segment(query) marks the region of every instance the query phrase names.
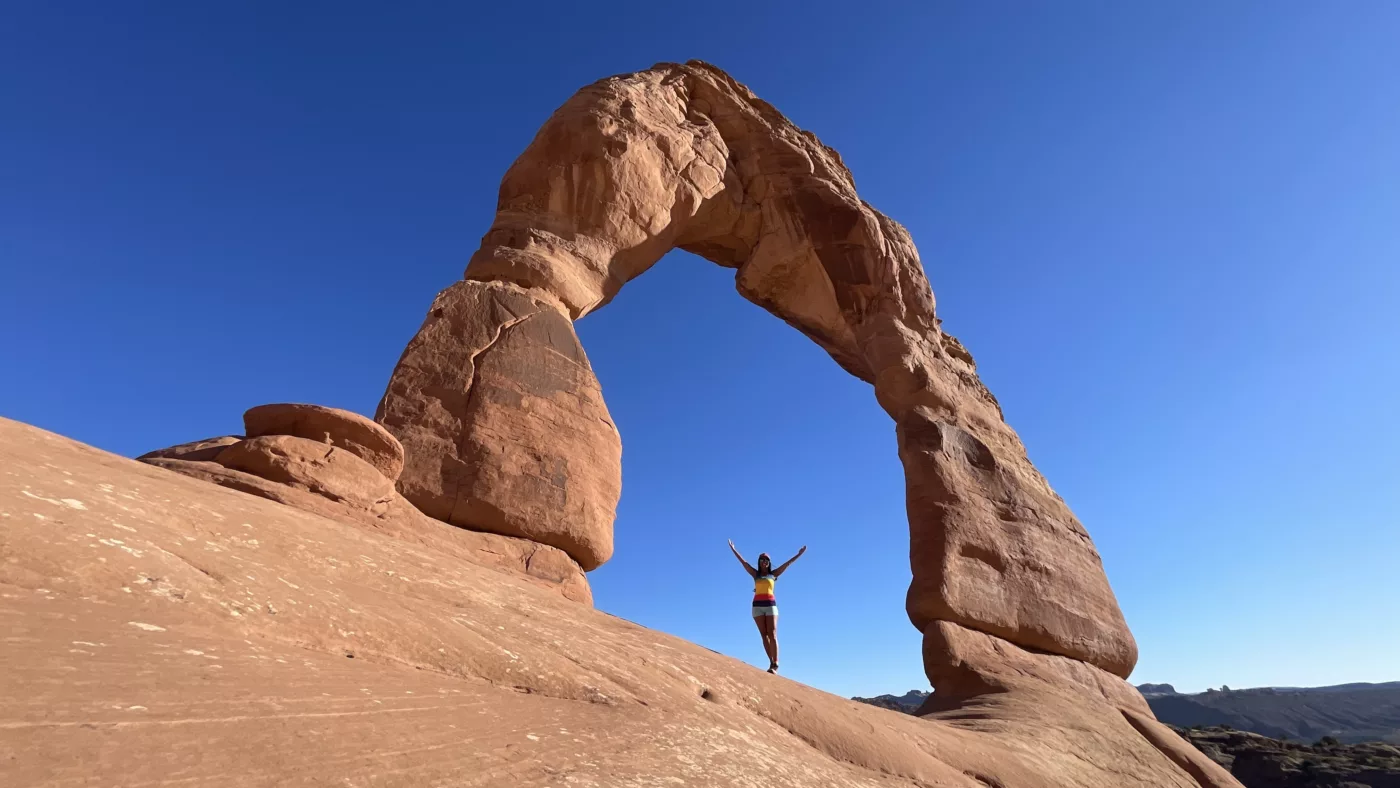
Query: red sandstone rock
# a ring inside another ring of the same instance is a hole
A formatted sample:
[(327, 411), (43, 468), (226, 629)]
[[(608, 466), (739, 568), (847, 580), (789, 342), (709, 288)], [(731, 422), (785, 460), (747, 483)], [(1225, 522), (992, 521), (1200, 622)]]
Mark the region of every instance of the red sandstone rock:
[(839, 698), (564, 599), (525, 578), (485, 568), (433, 540), (419, 541), (310, 513), (119, 457), (0, 418), (0, 616), (5, 622), (0, 697), (0, 785), (121, 784), (472, 786), (823, 786), (986, 788), (1240, 788), (1225, 775), (1202, 782), (1177, 763), (1190, 755), (1150, 724), (1145, 735), (1106, 699), (1030, 675), (921, 719)]
[(935, 621), (925, 631), (923, 649), (925, 670), (937, 690), (927, 700), (920, 714), (957, 707), (968, 699), (991, 693), (1004, 692), (1028, 682), (1043, 685), (1072, 696), (1095, 698), (1115, 708), (1153, 717), (1150, 708), (1138, 690), (1122, 678), (1073, 658), (1030, 652), (1000, 638), (944, 621)]
[(349, 411), (309, 404), (280, 403), (257, 406), (244, 413), (244, 422), (248, 437), (280, 435), (293, 436), (329, 444), (348, 451), (373, 466), (390, 481), (397, 480), (404, 466), (404, 450), (395, 437), (373, 420)]
[(428, 516), (465, 527), (525, 538), (562, 549), (589, 571), (612, 556), (612, 523), (620, 493), (620, 440), (602, 399), (600, 388), (569, 320), (550, 305), (507, 283), (460, 282), (439, 293), (424, 323), (398, 362), (375, 417), (404, 444), (407, 464), (398, 485), (402, 494)]
[(1031, 466), (1007, 461), (969, 431), (941, 420), (931, 408), (917, 408), (907, 413), (896, 430), (906, 474), (907, 507), (911, 530), (910, 556), (915, 575), (906, 600), (911, 620), (924, 631), (939, 621), (960, 622), (1024, 646), (1080, 658), (1122, 678), (1130, 673), (1137, 655), (1089, 535), (1049, 488), (1026, 477)]
[[(717, 68), (694, 62), (662, 65), (585, 86), (554, 113), (502, 180), (496, 218), (464, 273), (468, 280), (509, 282), (577, 318), (607, 303), (623, 286), (676, 246), (735, 269), (738, 291), (817, 341), (843, 368), (874, 385), (877, 400), (898, 425), (910, 520), (912, 582), (907, 605), (912, 622), (923, 631), (934, 619), (952, 622), (1031, 648), (1078, 659), (1126, 678), (1138, 654), (1088, 534), (1027, 458), (1025, 449), (976, 373), (972, 355), (942, 327), (917, 251), (904, 228), (862, 201), (840, 156)], [(466, 332), (472, 339), (414, 340), (390, 389), (434, 365), (409, 356), (468, 358), (487, 344), (479, 336), (509, 319), (499, 315)], [(501, 436), (476, 428), (476, 454), (564, 456), (550, 431), (512, 429)], [(521, 500), (486, 463), (426, 477), (461, 479), (482, 499)], [(589, 479), (571, 463), (554, 486), (582, 499), (612, 500), (612, 474)], [(457, 463), (456, 428), (441, 433), (441, 446), (422, 438), (407, 450), (426, 466)], [(407, 444), (406, 429), (415, 424), (437, 427), (461, 419), (460, 403), (427, 416), (385, 421)], [(493, 398), (494, 422), (515, 426), (531, 419), (528, 409), (509, 415), (510, 401)], [(440, 518), (451, 487), (441, 493), (405, 495)], [(550, 425), (586, 429), (587, 416), (560, 410)], [(611, 522), (593, 519), (587, 527), (600, 538)], [(578, 451), (599, 450), (602, 435), (578, 444)], [(549, 484), (534, 484), (531, 494), (548, 493)], [(490, 519), (479, 506), (472, 521)], [(572, 552), (588, 569), (597, 564)]]
[(379, 473), (376, 468), (348, 451), (309, 439), (285, 435), (267, 435), (247, 439), (226, 448), (214, 459), (217, 464), (271, 481), (305, 490), (327, 498), (369, 511), (384, 511), (394, 496), (393, 483)]
[(211, 461), (225, 448), (244, 439), (243, 436), (222, 436), (185, 443), (154, 451), (141, 455), (136, 459), (143, 460), (161, 458), (195, 461)]

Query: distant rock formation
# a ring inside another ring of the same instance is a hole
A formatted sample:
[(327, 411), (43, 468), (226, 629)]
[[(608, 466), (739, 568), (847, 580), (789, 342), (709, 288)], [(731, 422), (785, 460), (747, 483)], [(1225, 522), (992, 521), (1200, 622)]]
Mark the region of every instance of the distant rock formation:
[(1254, 733), (1219, 727), (1184, 729), (1173, 726), (1174, 730), (1226, 769), (1247, 788), (1400, 788), (1400, 746), (1378, 742), (1344, 744), (1330, 738), (1310, 744), (1271, 738)]
[(1158, 684), (1146, 683), (1137, 685), (1138, 691), (1146, 697), (1162, 695), (1173, 695), (1178, 694), (1172, 684)]
[(1384, 740), (1400, 745), (1400, 681), (1380, 684), (1359, 683), (1315, 688), (1257, 688), (1189, 694), (1147, 695), (1148, 701), (1159, 720), (1180, 726), (1226, 726), (1271, 737), (1299, 741), (1315, 741), (1327, 735), (1345, 743)]
[(903, 695), (898, 696), (888, 694), (870, 697), (853, 697), (852, 700), (874, 706), (914, 715), (922, 706), (930, 695), (928, 691), (916, 690), (911, 690)]

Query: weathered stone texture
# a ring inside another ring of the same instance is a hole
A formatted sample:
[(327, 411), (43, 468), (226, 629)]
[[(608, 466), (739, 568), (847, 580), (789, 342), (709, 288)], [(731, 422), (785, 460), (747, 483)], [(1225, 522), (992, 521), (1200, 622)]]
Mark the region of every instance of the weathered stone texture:
[(621, 489), (621, 445), (595, 377), (567, 317), (520, 288), (508, 284), (463, 281), (441, 292), (397, 365), (376, 416), (405, 446), (407, 464), (398, 489), (424, 513), (451, 524), (519, 537), (558, 547), (590, 571), (612, 556), (612, 524)]

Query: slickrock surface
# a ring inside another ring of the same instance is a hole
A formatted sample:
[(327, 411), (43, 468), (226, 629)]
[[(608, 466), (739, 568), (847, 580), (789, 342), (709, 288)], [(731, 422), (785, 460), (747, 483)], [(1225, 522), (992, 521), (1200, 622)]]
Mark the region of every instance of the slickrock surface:
[(432, 537), (414, 541), (351, 521), (330, 518), (109, 454), (26, 425), (0, 419), (0, 616), (5, 620), (0, 687), (0, 784), (20, 786), (98, 785), (607, 786), (956, 786), (960, 788), (1120, 788), (1201, 786), (1100, 696), (1029, 676), (922, 719), (841, 699), (570, 601), (514, 575), (487, 568)]

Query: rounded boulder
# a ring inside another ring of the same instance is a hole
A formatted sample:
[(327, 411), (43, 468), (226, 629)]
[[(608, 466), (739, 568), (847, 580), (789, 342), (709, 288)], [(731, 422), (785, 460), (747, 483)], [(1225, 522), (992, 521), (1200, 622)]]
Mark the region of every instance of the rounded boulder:
[(341, 448), (373, 466), (389, 481), (397, 481), (404, 467), (404, 450), (398, 439), (373, 420), (349, 411), (310, 404), (276, 403), (250, 408), (244, 415), (246, 435), (250, 438), (275, 435), (292, 436)]

